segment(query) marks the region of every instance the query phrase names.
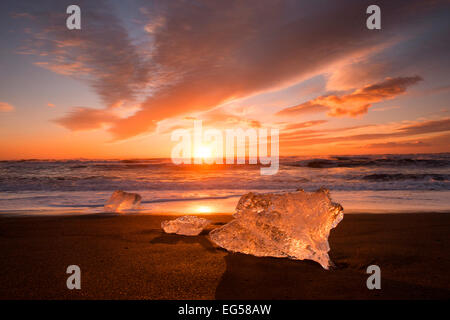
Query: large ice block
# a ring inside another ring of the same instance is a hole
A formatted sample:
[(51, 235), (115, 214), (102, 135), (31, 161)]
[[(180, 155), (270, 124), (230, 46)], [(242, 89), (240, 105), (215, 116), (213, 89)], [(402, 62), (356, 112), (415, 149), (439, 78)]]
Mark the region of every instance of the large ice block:
[(167, 233), (175, 233), (181, 235), (195, 236), (201, 233), (205, 227), (209, 225), (211, 221), (206, 219), (193, 216), (183, 216), (173, 220), (167, 220), (162, 222), (161, 225), (162, 229)]
[(139, 194), (135, 193), (128, 193), (120, 190), (116, 190), (111, 196), (107, 203), (105, 204), (104, 209), (107, 212), (120, 212), (123, 210), (135, 209), (139, 207), (142, 198)]
[(261, 256), (284, 257), (301, 260), (306, 259), (313, 260), (321, 264), (323, 268), (328, 269), (332, 264), (328, 255), (329, 250), (328, 237), (331, 229), (335, 227), (343, 218), (343, 209), (341, 205), (332, 202), (328, 190), (322, 189), (315, 192), (305, 192), (301, 190), (295, 192), (273, 193), (260, 194), (256, 193), (249, 193), (242, 196), (233, 215), (235, 219), (222, 227), (212, 230), (209, 234), (211, 241), (229, 251)]

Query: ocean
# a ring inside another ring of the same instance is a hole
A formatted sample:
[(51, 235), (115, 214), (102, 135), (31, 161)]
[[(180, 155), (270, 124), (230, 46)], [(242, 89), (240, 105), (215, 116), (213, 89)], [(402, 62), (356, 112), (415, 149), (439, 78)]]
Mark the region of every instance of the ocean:
[(85, 160), (81, 159), (65, 160), (25, 160), (0, 162), (0, 215), (71, 214), (85, 214), (101, 212), (104, 204), (115, 189), (140, 193), (143, 198), (141, 208), (126, 213), (170, 213), (179, 214), (232, 213), (240, 196), (248, 192), (268, 192), (291, 191), (301, 188), (309, 192), (324, 187), (330, 190), (333, 201), (341, 203), (346, 213), (365, 212), (369, 213), (416, 212), (450, 212), (450, 153), (440, 154), (340, 156), (314, 157), (281, 157), (279, 173), (271, 176), (260, 176), (260, 165), (174, 165), (170, 159)]

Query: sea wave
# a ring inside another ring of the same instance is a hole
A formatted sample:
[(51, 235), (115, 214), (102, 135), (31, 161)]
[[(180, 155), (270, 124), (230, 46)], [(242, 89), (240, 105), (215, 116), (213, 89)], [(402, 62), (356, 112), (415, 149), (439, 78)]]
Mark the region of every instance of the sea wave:
[(333, 156), (325, 158), (289, 157), (280, 158), (280, 171), (272, 176), (260, 176), (259, 165), (174, 165), (170, 159), (129, 159), (95, 160), (74, 159), (70, 160), (46, 160), (4, 161), (0, 162), (0, 192), (45, 191), (110, 191), (119, 189), (126, 190), (176, 190), (180, 193), (187, 190), (210, 190), (214, 189), (227, 190), (281, 190), (301, 188), (308, 190), (314, 190), (323, 186), (332, 190), (450, 190), (450, 154), (431, 154), (427, 155), (378, 155), (356, 156)]
[(350, 157), (338, 157), (338, 156), (327, 158), (304, 159), (296, 161), (286, 162), (285, 165), (297, 167), (320, 168), (327, 168), (344, 167), (348, 168), (359, 167), (410, 167), (431, 168), (446, 167), (450, 168), (450, 157), (446, 154), (437, 156), (435, 155), (426, 157), (424, 156), (405, 156), (401, 157), (397, 155), (387, 156), (380, 156), (360, 157), (356, 156)]
[(450, 181), (450, 174), (399, 174), (401, 173), (393, 174), (378, 173), (374, 174), (367, 175), (362, 177), (363, 180), (372, 181), (390, 181), (411, 180), (424, 180), (445, 181)]

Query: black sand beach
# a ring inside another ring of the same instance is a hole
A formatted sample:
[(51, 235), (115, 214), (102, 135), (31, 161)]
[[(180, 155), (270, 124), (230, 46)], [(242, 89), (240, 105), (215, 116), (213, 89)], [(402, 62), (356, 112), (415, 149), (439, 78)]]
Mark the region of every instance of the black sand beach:
[[(214, 247), (207, 239), (207, 231), (199, 236), (192, 237), (164, 234), (160, 227), (161, 221), (175, 217), (162, 215), (110, 216), (99, 215), (56, 217), (0, 217), (0, 299), (450, 299), (450, 214), (438, 213), (418, 214), (382, 214), (376, 215), (350, 214), (331, 232), (330, 241), (331, 250), (330, 255), (338, 268), (329, 271), (323, 270), (316, 262), (271, 258), (259, 258), (242, 254), (234, 254)], [(366, 286), (366, 267), (372, 264), (381, 266), (382, 290), (368, 290)], [(66, 286), (66, 267), (74, 264), (81, 267), (81, 290), (68, 290)], [(216, 227), (230, 220), (231, 215), (209, 215)]]

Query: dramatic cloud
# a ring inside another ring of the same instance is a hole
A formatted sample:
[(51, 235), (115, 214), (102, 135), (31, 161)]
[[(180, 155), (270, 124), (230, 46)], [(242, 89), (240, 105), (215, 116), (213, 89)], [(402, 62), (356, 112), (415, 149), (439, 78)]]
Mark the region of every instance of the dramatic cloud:
[[(423, 18), (439, 8), (439, 1), (432, 4), (422, 0), (400, 1), (381, 1), (377, 4), (383, 8), (383, 24), (390, 32), (373, 32), (365, 28), (366, 8), (371, 2), (356, 0), (339, 3), (332, 1), (313, 2), (288, 0), (284, 1), (261, 0), (257, 2), (236, 0), (222, 1), (201, 0), (197, 1), (142, 1), (127, 3), (127, 11), (136, 11), (147, 38), (140, 37), (138, 45), (131, 36), (131, 30), (125, 28), (106, 1), (79, 1), (83, 14), (81, 32), (67, 30), (62, 22), (65, 17), (64, 11), (60, 14), (55, 14), (54, 2), (44, 1), (34, 5), (35, 10), (29, 13), (33, 21), (41, 26), (41, 30), (36, 32), (21, 52), (35, 54), (39, 59), (36, 64), (56, 72), (88, 81), (105, 103), (104, 110), (75, 109), (57, 122), (72, 130), (98, 127), (102, 111), (106, 122), (111, 124), (110, 131), (116, 140), (126, 139), (155, 129), (160, 121), (209, 110), (229, 101), (288, 86), (318, 74), (329, 72), (332, 65), (369, 54), (408, 30), (416, 22), (413, 18), (418, 11)], [(328, 96), (303, 107), (303, 109), (329, 111), (331, 115), (356, 115), (366, 112), (371, 103), (394, 97), (404, 92), (399, 82), (396, 92), (389, 92), (389, 88), (362, 89), (347, 96)], [(141, 102), (137, 113), (122, 118), (111, 116), (111, 111), (117, 103), (135, 101)], [(59, 6), (64, 9), (70, 2), (63, 1)], [(404, 88), (411, 84), (405, 79)], [(349, 109), (344, 103), (352, 102)], [(145, 91), (146, 98), (139, 99)]]
[(375, 103), (395, 98), (397, 96), (406, 92), (407, 87), (412, 85), (422, 80), (418, 75), (413, 77), (408, 77), (388, 78), (382, 82), (366, 86), (361, 89), (356, 90), (349, 94), (345, 94), (340, 96), (336, 95), (328, 95), (322, 96), (302, 104), (284, 109), (276, 114), (280, 116), (286, 116), (320, 112), (324, 111), (328, 111), (328, 115), (336, 117), (341, 116), (355, 116), (363, 114)]
[(15, 109), (14, 106), (13, 106), (6, 102), (0, 102), (0, 112), (10, 112), (14, 110)]
[[(288, 1), (258, 1), (258, 3), (241, 1), (206, 1), (186, 2), (170, 1), (162, 12), (164, 25), (152, 30), (155, 42), (154, 62), (168, 79), (173, 74), (176, 81), (171, 81), (143, 102), (141, 110), (129, 118), (119, 120), (110, 130), (117, 139), (124, 139), (154, 129), (157, 122), (172, 117), (210, 109), (230, 100), (285, 86), (319, 73), (335, 62), (357, 55), (362, 51), (367, 52), (390, 38), (386, 33), (369, 32), (364, 28), (365, 20), (363, 13), (369, 4), (362, 1), (350, 1), (343, 4), (329, 1), (319, 6), (310, 2)], [(404, 25), (406, 16), (413, 13), (407, 8), (419, 2), (406, 2), (388, 1), (383, 3), (383, 20), (395, 30), (399, 26)]]
[(41, 1), (37, 4), (29, 3), (30, 14), (26, 15), (37, 28), (30, 28), (30, 37), (21, 49), (20, 53), (37, 55), (38, 59), (35, 64), (57, 73), (88, 81), (109, 108), (122, 101), (128, 101), (136, 99), (137, 94), (149, 84), (151, 67), (149, 56), (144, 57), (133, 43), (126, 30), (121, 24), (118, 18), (113, 14), (114, 10), (106, 1), (98, 0), (94, 1), (78, 1), (77, 3), (82, 9), (82, 30), (68, 30), (64, 23), (66, 18), (65, 9), (70, 3), (64, 4), (65, 0), (57, 6), (63, 10), (56, 10), (54, 1)]

